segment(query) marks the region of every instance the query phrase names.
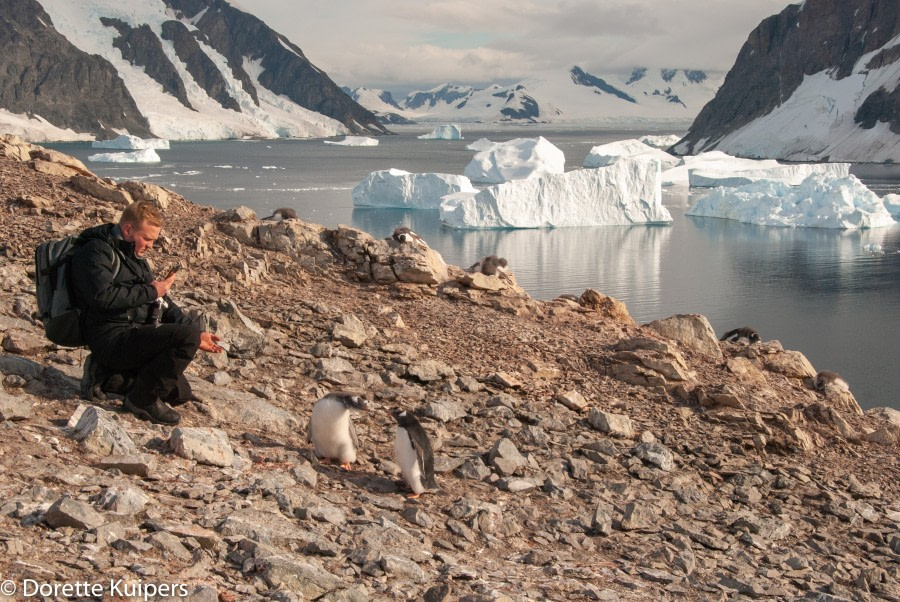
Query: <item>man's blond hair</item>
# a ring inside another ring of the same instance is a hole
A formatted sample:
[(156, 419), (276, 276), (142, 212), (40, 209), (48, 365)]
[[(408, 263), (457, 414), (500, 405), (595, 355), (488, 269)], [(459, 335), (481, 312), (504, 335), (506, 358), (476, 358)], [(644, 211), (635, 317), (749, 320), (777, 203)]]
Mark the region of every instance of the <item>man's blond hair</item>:
[(135, 228), (139, 228), (143, 222), (153, 226), (162, 227), (163, 223), (163, 216), (155, 204), (149, 201), (138, 201), (132, 203), (123, 211), (119, 221), (119, 225), (131, 224)]

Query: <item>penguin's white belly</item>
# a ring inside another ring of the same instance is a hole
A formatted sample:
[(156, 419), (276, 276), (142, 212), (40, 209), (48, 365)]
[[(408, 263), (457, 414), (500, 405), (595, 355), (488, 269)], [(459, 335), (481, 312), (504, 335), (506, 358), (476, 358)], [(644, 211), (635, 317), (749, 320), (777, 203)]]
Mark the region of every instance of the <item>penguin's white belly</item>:
[(356, 461), (357, 453), (350, 430), (350, 412), (342, 403), (328, 399), (318, 401), (314, 406), (310, 420), (310, 439), (314, 446), (314, 450), (317, 457), (337, 460), (343, 463), (352, 463)]
[(396, 430), (396, 435), (394, 445), (394, 452), (395, 460), (399, 466), (403, 477), (415, 494), (420, 494), (424, 492), (425, 488), (422, 482), (422, 475), (417, 455), (406, 430), (399, 426)]

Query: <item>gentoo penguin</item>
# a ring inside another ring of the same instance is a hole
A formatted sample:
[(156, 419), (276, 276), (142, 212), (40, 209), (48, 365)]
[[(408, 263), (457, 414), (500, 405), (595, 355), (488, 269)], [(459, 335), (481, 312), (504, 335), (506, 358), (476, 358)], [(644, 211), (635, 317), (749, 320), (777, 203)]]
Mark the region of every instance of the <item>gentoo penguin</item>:
[(427, 248), (428, 246), (426, 242), (417, 234), (408, 227), (402, 226), (404, 227), (397, 227), (392, 234), (392, 239), (399, 243), (413, 243)]
[(427, 489), (437, 489), (434, 473), (434, 458), (431, 444), (426, 432), (414, 415), (406, 411), (396, 409), (391, 412), (397, 422), (394, 446), (394, 457), (401, 470), (402, 475), (412, 491), (408, 497), (413, 500)]
[(722, 335), (719, 341), (728, 341), (737, 343), (752, 344), (760, 341), (761, 339), (758, 333), (753, 329), (749, 327), (743, 327), (731, 330)]
[(358, 393), (342, 391), (331, 391), (314, 404), (310, 419), (307, 440), (314, 445), (314, 452), (317, 457), (325, 461), (336, 460), (344, 470), (350, 470), (350, 464), (356, 460), (359, 443), (350, 415), (351, 410), (366, 410), (369, 406), (368, 401)]
[(814, 383), (815, 389), (821, 391), (830, 386), (835, 386), (843, 389), (849, 391), (849, 384), (838, 374), (831, 371), (819, 371), (815, 378)]
[(508, 261), (504, 258), (499, 257), (496, 255), (491, 255), (483, 258), (474, 264), (469, 269), (469, 271), (479, 271), (483, 274), (488, 275), (495, 275), (499, 273), (505, 272), (505, 269), (508, 265)]
[(294, 219), (298, 217), (296, 211), (291, 208), (278, 208), (269, 216), (261, 219), (272, 221), (282, 221), (288, 219)]

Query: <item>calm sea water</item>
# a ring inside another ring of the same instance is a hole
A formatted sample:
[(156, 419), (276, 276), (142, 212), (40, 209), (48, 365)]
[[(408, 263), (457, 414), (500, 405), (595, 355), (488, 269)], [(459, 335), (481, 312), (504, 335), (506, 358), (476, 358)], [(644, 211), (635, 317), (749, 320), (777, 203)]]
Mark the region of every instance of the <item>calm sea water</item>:
[[(407, 225), (424, 237), (450, 263), (466, 267), (489, 253), (506, 257), (520, 284), (536, 298), (547, 299), (592, 288), (625, 301), (633, 317), (641, 323), (679, 313), (702, 313), (708, 317), (717, 333), (748, 324), (766, 339), (779, 339), (786, 348), (802, 351), (818, 370), (829, 369), (844, 375), (863, 408), (882, 406), (900, 408), (900, 370), (896, 370), (900, 324), (900, 227), (858, 232), (758, 227), (725, 220), (684, 216), (684, 212), (702, 192), (665, 188), (663, 200), (675, 219), (669, 226), (619, 226), (531, 230), (457, 231), (441, 227), (436, 211), (353, 209), (351, 189), (370, 172), (393, 167), (413, 172), (462, 173), (474, 153), (464, 147), (481, 136), (497, 141), (542, 135), (564, 151), (568, 169), (578, 168), (593, 145), (655, 132), (463, 125), (462, 141), (417, 140), (429, 127), (406, 127), (396, 136), (382, 137), (378, 147), (345, 147), (301, 140), (172, 143), (172, 149), (159, 151), (162, 163), (151, 165), (92, 163), (86, 158), (97, 151), (84, 144), (60, 144), (54, 146), (85, 161), (95, 173), (119, 180), (140, 179), (170, 187), (194, 202), (226, 209), (245, 204), (263, 217), (279, 206), (295, 207), (301, 217), (330, 227), (347, 223), (379, 236), (388, 236), (397, 225)], [(860, 165), (851, 170), (877, 193), (900, 192), (900, 167)], [(869, 250), (879, 244), (881, 253)]]

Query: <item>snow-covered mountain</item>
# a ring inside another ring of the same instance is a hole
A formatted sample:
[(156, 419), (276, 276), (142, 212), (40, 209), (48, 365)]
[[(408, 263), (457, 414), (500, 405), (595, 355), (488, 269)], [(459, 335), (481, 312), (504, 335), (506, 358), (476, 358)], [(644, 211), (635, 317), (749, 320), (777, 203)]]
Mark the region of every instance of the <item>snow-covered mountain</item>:
[(701, 111), (685, 138), (675, 148), (676, 152), (687, 154), (716, 149), (738, 156), (806, 160), (900, 162), (900, 3), (896, 0), (806, 0), (764, 20), (750, 35), (715, 98)]
[(214, 139), (248, 137), (318, 137), (352, 133), (387, 133), (372, 113), (348, 97), (327, 75), (307, 60), (301, 49), (262, 21), (223, 0), (144, 0), (140, 2), (111, 0), (0, 0), (0, 128), (36, 140), (109, 138), (122, 133), (171, 139)]
[(688, 124), (714, 95), (723, 78), (722, 73), (710, 73), (697, 70), (636, 68), (629, 72), (594, 75), (576, 66), (568, 70), (538, 74), (511, 85), (493, 85), (482, 88), (447, 83), (429, 90), (410, 93), (403, 102), (385, 102), (391, 94), (378, 90), (360, 88), (350, 91), (351, 96), (386, 122), (394, 122), (397, 117), (420, 122), (447, 121), (470, 122), (501, 122), (506, 121), (541, 122), (619, 123), (656, 121)]

